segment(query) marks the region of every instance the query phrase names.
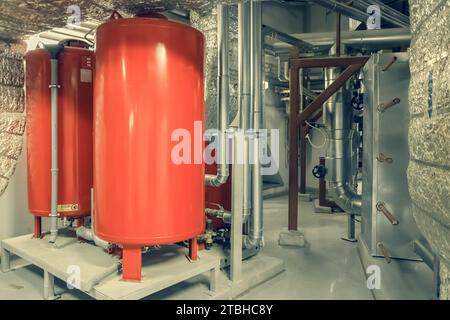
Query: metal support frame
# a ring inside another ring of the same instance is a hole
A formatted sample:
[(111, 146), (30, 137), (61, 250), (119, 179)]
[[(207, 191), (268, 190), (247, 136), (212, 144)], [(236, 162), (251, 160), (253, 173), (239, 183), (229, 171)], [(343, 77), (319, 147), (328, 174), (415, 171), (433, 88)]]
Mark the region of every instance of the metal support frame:
[(7, 272), (11, 270), (10, 258), (10, 254), (7, 250), (2, 247), (1, 250), (1, 269), (3, 273)]
[(44, 276), (43, 295), (45, 300), (54, 300), (58, 298), (60, 298), (59, 297), (55, 295), (54, 284), (54, 275), (53, 275), (46, 270), (44, 270)]
[[(302, 129), (310, 119), (317, 119), (321, 113), (322, 105), (340, 89), (350, 78), (354, 74), (364, 66), (370, 57), (339, 57), (317, 58), (299, 58), (299, 51), (292, 51), (290, 57), (290, 100), (289, 151), (289, 219), (288, 228), (291, 232), (298, 229), (298, 203), (299, 181), (299, 159), (298, 155), (299, 147), (299, 130), (302, 137)], [(299, 74), (301, 69), (312, 68), (324, 68), (327, 67), (346, 67), (342, 74), (328, 87), (311, 103), (299, 113), (299, 107), (300, 103), (299, 96), (299, 91), (303, 84)], [(305, 177), (305, 170), (301, 174)], [(305, 158), (304, 152), (302, 152)]]

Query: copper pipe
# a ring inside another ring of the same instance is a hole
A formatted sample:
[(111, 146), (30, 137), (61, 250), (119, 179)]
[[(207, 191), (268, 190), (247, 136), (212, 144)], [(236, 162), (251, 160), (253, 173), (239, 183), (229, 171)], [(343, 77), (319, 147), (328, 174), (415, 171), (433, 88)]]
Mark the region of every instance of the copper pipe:
[(393, 226), (395, 226), (399, 225), (399, 221), (395, 218), (393, 214), (387, 209), (385, 204), (381, 202), (377, 203), (376, 207), (378, 211), (383, 213), (383, 214), (389, 221)]

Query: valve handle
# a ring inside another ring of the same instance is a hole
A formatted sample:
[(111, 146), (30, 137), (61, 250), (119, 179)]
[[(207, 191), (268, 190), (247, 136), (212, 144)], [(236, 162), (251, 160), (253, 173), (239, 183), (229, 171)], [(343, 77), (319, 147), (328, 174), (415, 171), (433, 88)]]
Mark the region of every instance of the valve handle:
[(318, 179), (325, 177), (327, 173), (327, 170), (325, 166), (321, 165), (318, 165), (314, 167), (312, 171), (313, 176), (317, 178)]
[(358, 110), (360, 110), (364, 109), (364, 106), (361, 100), (362, 100), (360, 96), (359, 95), (352, 98), (351, 102), (353, 109)]

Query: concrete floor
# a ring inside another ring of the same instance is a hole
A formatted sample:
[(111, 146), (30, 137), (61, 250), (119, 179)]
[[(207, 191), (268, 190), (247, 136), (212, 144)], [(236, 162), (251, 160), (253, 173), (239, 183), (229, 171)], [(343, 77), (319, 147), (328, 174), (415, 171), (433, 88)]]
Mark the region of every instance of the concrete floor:
[[(364, 274), (355, 245), (341, 240), (346, 234), (347, 219), (345, 215), (313, 214), (313, 202), (300, 203), (299, 220), (309, 245), (305, 248), (283, 247), (278, 246), (278, 235), (281, 229), (287, 225), (287, 196), (277, 198), (269, 199), (264, 202), (265, 222), (265, 246), (262, 252), (266, 255), (276, 257), (285, 261), (286, 271), (239, 297), (241, 299), (373, 299), (372, 294), (367, 288)], [(40, 269), (31, 266), (4, 274), (0, 273), (0, 299), (42, 299), (42, 285), (43, 273)], [(90, 297), (76, 290), (66, 291), (63, 281), (57, 281), (57, 292), (62, 292), (62, 299), (91, 299)], [(171, 299), (176, 297), (177, 285), (159, 294), (153, 298)], [(179, 284), (179, 289), (188, 288), (187, 284)]]
[[(283, 247), (278, 246), (278, 235), (280, 230), (287, 226), (288, 215), (287, 210), (288, 197), (284, 196), (277, 198), (266, 200), (264, 204), (265, 242), (264, 253), (284, 260), (286, 265), (286, 271), (273, 279), (242, 296), (241, 299), (298, 299), (302, 300), (321, 299), (373, 299), (371, 292), (367, 289), (365, 277), (355, 245), (340, 239), (346, 236), (347, 228), (347, 216), (342, 214), (334, 215), (313, 213), (313, 202), (299, 202), (299, 223), (308, 243), (307, 248)], [(359, 234), (359, 224), (357, 228)]]

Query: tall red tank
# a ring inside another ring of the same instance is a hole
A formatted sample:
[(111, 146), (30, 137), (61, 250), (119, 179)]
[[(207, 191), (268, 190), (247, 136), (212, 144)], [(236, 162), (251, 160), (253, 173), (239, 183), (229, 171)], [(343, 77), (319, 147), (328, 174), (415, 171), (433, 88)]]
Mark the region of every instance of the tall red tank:
[[(96, 30), (96, 67), (94, 93), (94, 161), (95, 229), (99, 237), (114, 243), (123, 245), (123, 279), (141, 279), (141, 247), (147, 245), (169, 244), (191, 239), (191, 250), (196, 248), (195, 238), (204, 231), (205, 220), (204, 207), (204, 164), (202, 156), (194, 161), (195, 147), (203, 156), (204, 87), (204, 36), (194, 28), (151, 15), (144, 17), (122, 18), (116, 14)], [(179, 129), (191, 136), (185, 141), (189, 147), (189, 162), (178, 165), (172, 158), (172, 152), (179, 141), (172, 141), (172, 135)]]
[[(92, 100), (93, 86), (92, 80), (94, 59), (94, 53), (86, 49), (71, 47), (65, 47), (59, 55), (58, 75), (60, 88), (58, 95), (58, 161), (59, 171), (58, 210), (61, 217), (82, 217), (90, 214), (90, 190), (93, 184), (93, 141), (92, 130), (93, 104)], [(37, 49), (27, 53), (25, 57), (26, 69), (27, 140), (28, 178), (28, 196), (29, 212), (38, 217), (48, 217), (51, 207), (51, 91), (49, 87), (51, 78), (50, 54), (44, 49)]]

